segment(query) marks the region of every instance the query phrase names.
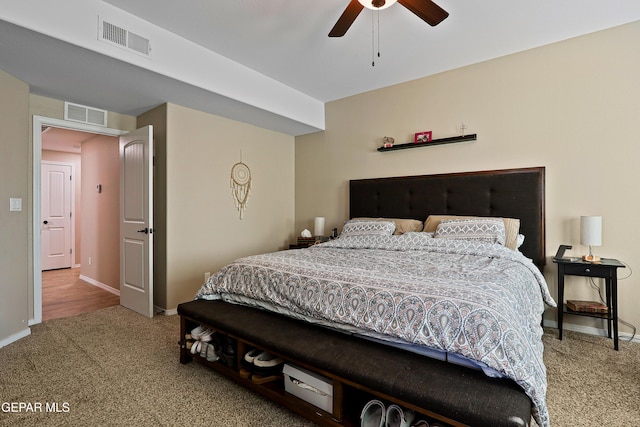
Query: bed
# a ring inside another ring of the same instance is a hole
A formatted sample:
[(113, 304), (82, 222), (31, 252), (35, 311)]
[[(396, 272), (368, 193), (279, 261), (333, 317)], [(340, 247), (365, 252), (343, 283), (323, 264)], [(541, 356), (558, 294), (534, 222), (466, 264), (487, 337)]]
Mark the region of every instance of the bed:
[[(544, 167), (420, 176), (350, 180), (350, 220), (346, 222), (339, 238), (307, 249), (284, 251), (242, 258), (224, 267), (203, 285), (195, 298), (231, 307), (258, 309), (325, 330), (355, 337), (379, 348), (405, 352), (483, 373), (489, 382), (506, 378), (520, 387), (532, 403), (531, 414), (539, 426), (550, 425), (546, 405), (546, 373), (542, 357), (541, 320), (545, 304), (555, 306), (541, 272), (545, 262), (544, 195)], [(193, 320), (197, 317), (180, 305), (178, 312)], [(466, 418), (464, 423), (475, 426), (477, 420)], [(341, 371), (340, 365), (323, 371)], [(232, 335), (243, 335), (237, 329)], [(411, 396), (402, 401), (412, 402)]]

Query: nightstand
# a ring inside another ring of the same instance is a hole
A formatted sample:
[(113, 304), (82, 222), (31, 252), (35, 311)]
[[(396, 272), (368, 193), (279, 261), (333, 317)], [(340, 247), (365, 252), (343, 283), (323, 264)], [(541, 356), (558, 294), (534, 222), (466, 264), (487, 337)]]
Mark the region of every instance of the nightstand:
[(321, 236), (317, 236), (312, 238), (306, 238), (298, 237), (296, 244), (290, 244), (288, 249), (300, 249), (307, 248), (314, 245), (318, 243), (322, 243), (331, 239), (328, 237)]
[(308, 248), (313, 245), (311, 244), (304, 243), (302, 244), (291, 244), (289, 245), (289, 249), (301, 249)]
[[(563, 322), (563, 318), (564, 314), (577, 315), (604, 319), (607, 321), (608, 333), (608, 337), (612, 339), (612, 324), (613, 326), (613, 337), (615, 350), (618, 350), (618, 315), (617, 292), (617, 269), (626, 267), (621, 262), (615, 259), (602, 258), (600, 263), (591, 263), (580, 260), (573, 261), (568, 258), (554, 258), (553, 262), (557, 264), (558, 268), (558, 317), (559, 339), (562, 340)], [(566, 275), (602, 278), (605, 280), (606, 297), (606, 304), (609, 308), (608, 313), (599, 313), (575, 311), (568, 309), (564, 301), (564, 279)]]

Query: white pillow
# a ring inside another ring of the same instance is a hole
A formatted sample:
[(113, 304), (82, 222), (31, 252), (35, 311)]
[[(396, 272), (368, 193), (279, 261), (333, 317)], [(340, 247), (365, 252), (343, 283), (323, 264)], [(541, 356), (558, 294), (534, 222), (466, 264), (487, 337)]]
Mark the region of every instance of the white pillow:
[(442, 220), (438, 226), (434, 235), (435, 238), (443, 238), (473, 240), (505, 245), (506, 235), (504, 223), (501, 219), (489, 218), (484, 219), (469, 219), (447, 220)]
[(395, 223), (395, 229), (394, 234), (399, 235), (410, 232), (419, 232), (423, 230), (423, 225), (422, 221), (413, 219), (386, 218), (379, 218), (361, 217), (356, 218), (352, 218), (351, 221), (391, 221)]
[(513, 250), (517, 249), (517, 236), (519, 232), (520, 224), (520, 220), (512, 218), (487, 217), (471, 216), (438, 215), (431, 215), (425, 220), (424, 231), (427, 232), (435, 232), (436, 229), (441, 220), (448, 219), (482, 219), (489, 218), (502, 219), (505, 226), (506, 239), (505, 246)]
[(391, 221), (367, 221), (351, 220), (346, 222), (342, 230), (341, 237), (364, 235), (391, 235), (394, 233), (396, 225)]

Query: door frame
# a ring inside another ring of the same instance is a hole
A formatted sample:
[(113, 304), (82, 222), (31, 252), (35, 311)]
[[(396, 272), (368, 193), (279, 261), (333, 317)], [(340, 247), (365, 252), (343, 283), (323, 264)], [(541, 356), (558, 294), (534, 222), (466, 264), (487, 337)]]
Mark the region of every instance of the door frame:
[(32, 237), (31, 257), (33, 281), (33, 308), (32, 317), (28, 321), (29, 326), (42, 323), (42, 262), (41, 258), (42, 244), (38, 226), (41, 220), (41, 173), (42, 151), (42, 126), (48, 126), (117, 137), (129, 132), (124, 130), (101, 127), (83, 123), (33, 115), (32, 138), (32, 195), (31, 199), (32, 213), (31, 229)]

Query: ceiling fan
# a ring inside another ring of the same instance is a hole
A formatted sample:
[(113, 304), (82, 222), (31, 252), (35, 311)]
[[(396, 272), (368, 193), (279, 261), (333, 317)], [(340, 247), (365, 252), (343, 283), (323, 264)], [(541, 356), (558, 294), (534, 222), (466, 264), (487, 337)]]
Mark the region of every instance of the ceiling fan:
[[(351, 0), (349, 4), (344, 11), (332, 29), (329, 33), (329, 37), (340, 37), (344, 35), (350, 27), (364, 7), (375, 10), (379, 10), (390, 6), (396, 2), (395, 0)], [(444, 10), (430, 0), (396, 0), (401, 4), (430, 25), (433, 26), (437, 25), (450, 15)]]

